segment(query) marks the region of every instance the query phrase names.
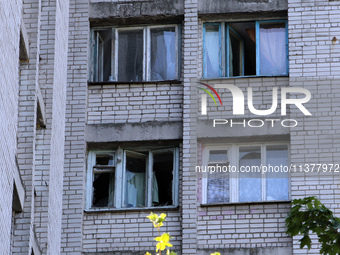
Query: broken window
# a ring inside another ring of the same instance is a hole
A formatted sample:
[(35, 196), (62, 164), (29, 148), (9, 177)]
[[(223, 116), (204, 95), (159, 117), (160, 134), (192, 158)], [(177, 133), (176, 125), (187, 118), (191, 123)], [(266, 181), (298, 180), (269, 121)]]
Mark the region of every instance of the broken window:
[(115, 171), (114, 158), (114, 154), (96, 154), (95, 159), (96, 162), (93, 168), (93, 188), (92, 207), (111, 207), (113, 206), (115, 179)]
[(88, 208), (134, 208), (164, 206), (172, 206), (177, 204), (177, 197), (178, 190), (176, 186), (178, 182), (178, 148), (170, 148), (172, 149), (148, 150), (129, 149), (125, 150), (119, 149), (114, 152), (90, 152), (89, 157), (89, 168), (91, 172), (89, 175), (88, 184), (92, 186), (89, 189), (89, 194)]
[(174, 80), (179, 78), (180, 69), (179, 58), (179, 27), (176, 25), (165, 25), (163, 26), (125, 27), (97, 28), (93, 29), (92, 45), (93, 45), (92, 69), (91, 80), (95, 82), (116, 81), (128, 82), (137, 81), (153, 81)]
[(206, 203), (248, 202), (261, 201), (284, 200), (289, 200), (288, 145), (286, 144), (274, 144), (240, 145), (219, 145), (218, 147), (210, 146), (206, 147), (206, 152), (203, 160), (206, 166), (202, 166), (201, 171), (205, 173), (204, 183), (205, 187), (203, 196)]
[(274, 20), (270, 21), (241, 22), (231, 23), (222, 22), (216, 23), (204, 23), (204, 61), (203, 74), (204, 78), (255, 76), (273, 76), (288, 75), (288, 55), (287, 20)]

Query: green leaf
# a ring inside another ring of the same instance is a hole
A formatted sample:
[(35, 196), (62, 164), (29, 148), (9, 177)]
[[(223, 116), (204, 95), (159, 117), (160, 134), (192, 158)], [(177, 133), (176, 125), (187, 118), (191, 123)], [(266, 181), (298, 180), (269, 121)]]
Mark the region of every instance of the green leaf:
[(301, 249), (305, 246), (307, 246), (308, 249), (312, 248), (311, 247), (311, 240), (309, 236), (307, 235), (306, 235), (301, 239), (300, 240), (300, 249)]

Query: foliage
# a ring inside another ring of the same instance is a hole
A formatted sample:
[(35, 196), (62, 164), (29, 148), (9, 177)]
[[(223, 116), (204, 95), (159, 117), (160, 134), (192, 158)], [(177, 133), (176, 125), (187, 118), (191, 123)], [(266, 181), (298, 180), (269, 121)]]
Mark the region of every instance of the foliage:
[(291, 202), (293, 206), (285, 220), (287, 228), (287, 234), (295, 236), (300, 234), (304, 236), (299, 240), (301, 249), (306, 246), (309, 250), (311, 247), (311, 240), (308, 234), (312, 233), (316, 234), (321, 245), (320, 254), (329, 255), (333, 255), (340, 254), (340, 234), (338, 230), (340, 226), (340, 219), (334, 216), (332, 211), (330, 210), (315, 197), (308, 197), (301, 199), (296, 199)]
[[(158, 215), (151, 212), (149, 216), (147, 216), (153, 224), (153, 226), (157, 229), (159, 236), (154, 239), (157, 241), (156, 248), (156, 255), (161, 255), (161, 252), (165, 250), (166, 248), (166, 255), (176, 255), (176, 253), (167, 249), (167, 247), (171, 247), (173, 246), (170, 242), (171, 237), (169, 233), (164, 233), (160, 236), (160, 227), (163, 226), (163, 222), (165, 221), (166, 216), (167, 215), (163, 213), (158, 216)], [(211, 253), (211, 255), (220, 255), (219, 251), (214, 253)], [(147, 251), (145, 255), (152, 255), (152, 254), (148, 252)]]
[[(167, 215), (163, 213), (158, 216), (158, 215), (151, 212), (149, 216), (147, 216), (153, 224), (153, 226), (157, 229), (159, 236), (154, 239), (157, 241), (156, 248), (156, 255), (161, 255), (162, 251), (164, 251), (166, 249), (166, 255), (176, 255), (176, 253), (171, 251), (168, 249), (167, 249), (165, 248), (174, 246), (170, 243), (170, 239), (172, 238), (169, 233), (162, 233), (164, 234), (160, 235), (160, 227), (163, 226), (163, 222), (165, 221), (166, 216)], [(144, 255), (150, 255), (152, 254), (148, 252)]]

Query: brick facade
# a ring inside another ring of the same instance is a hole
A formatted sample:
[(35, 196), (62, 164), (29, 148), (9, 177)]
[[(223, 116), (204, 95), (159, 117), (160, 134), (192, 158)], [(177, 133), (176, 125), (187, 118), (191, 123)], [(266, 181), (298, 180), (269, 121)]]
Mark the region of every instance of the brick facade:
[[(205, 204), (205, 177), (195, 173), (195, 165), (204, 165), (206, 148), (221, 145), (248, 144), (275, 142), (289, 144), (290, 164), (299, 165), (317, 163), (336, 164), (340, 155), (339, 136), (339, 103), (340, 89), (339, 74), (340, 5), (338, 1), (289, 0), (285, 1), (238, 1), (176, 0), (172, 1), (162, 0), (153, 2), (116, 0), (14, 0), (0, 4), (1, 35), (0, 39), (1, 73), (0, 108), (0, 162), (3, 173), (0, 178), (1, 209), (0, 214), (0, 254), (67, 254), (71, 255), (125, 254), (142, 254), (153, 251), (155, 231), (146, 217), (151, 210), (168, 215), (164, 230), (172, 235), (173, 250), (181, 254), (193, 254), (206, 255), (218, 250), (222, 254), (242, 255), (247, 254), (319, 254), (318, 245), (314, 237), (311, 251), (299, 250), (298, 239), (287, 236), (284, 220), (290, 208), (290, 201), (239, 202), (218, 204)], [(154, 208), (92, 208), (87, 204), (93, 188), (87, 182), (92, 170), (89, 160), (89, 151), (109, 151), (141, 148), (150, 150), (172, 147), (179, 149), (178, 182), (178, 205)], [(181, 74), (179, 79), (173, 81), (113, 82), (94, 82), (90, 79), (93, 68), (94, 43), (91, 27), (163, 25), (179, 24)], [(203, 78), (204, 23), (209, 22), (239, 22), (272, 19), (288, 19), (289, 75), (273, 77)], [(247, 96), (247, 88), (252, 87), (254, 107), (260, 110), (270, 109), (272, 102), (272, 88), (277, 86), (279, 99), (283, 87), (303, 87), (311, 92), (312, 98), (305, 106), (313, 115), (304, 117), (296, 107), (289, 108), (287, 116), (281, 116), (281, 104), (269, 118), (297, 120), (298, 126), (289, 128), (278, 125), (273, 128), (267, 123), (262, 128), (220, 126), (212, 128), (212, 119), (225, 119), (237, 121), (267, 118), (255, 115), (246, 107), (244, 116), (233, 116), (232, 111), (233, 103), (231, 94), (227, 89), (217, 88), (224, 106), (216, 106), (208, 96), (206, 116), (201, 114), (201, 99), (205, 92), (198, 90), (199, 83), (235, 85)], [(315, 195), (339, 216), (340, 181), (336, 173), (292, 173), (289, 180), (289, 199)]]

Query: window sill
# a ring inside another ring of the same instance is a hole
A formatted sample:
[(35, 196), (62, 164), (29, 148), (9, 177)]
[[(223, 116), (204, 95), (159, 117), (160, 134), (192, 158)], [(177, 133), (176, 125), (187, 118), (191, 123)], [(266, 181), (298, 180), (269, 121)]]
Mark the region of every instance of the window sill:
[(154, 207), (136, 208), (100, 208), (96, 209), (92, 208), (83, 210), (87, 213), (98, 213), (117, 212), (125, 212), (129, 211), (136, 212), (141, 212), (160, 211), (177, 211), (179, 208), (179, 206), (165, 206), (161, 207)]
[(202, 81), (219, 80), (226, 80), (237, 79), (254, 78), (276, 78), (289, 77), (289, 75), (282, 75), (266, 76), (259, 76), (253, 75), (255, 76), (244, 76), (228, 77), (213, 77), (209, 78), (201, 77), (200, 80)]
[(278, 203), (282, 204), (287, 203), (291, 203), (291, 200), (273, 200), (269, 201), (263, 201), (245, 202), (239, 202), (221, 203), (214, 203), (200, 204), (200, 207), (206, 207), (223, 206), (231, 206), (244, 205), (248, 205), (265, 204), (273, 204)]
[(163, 81), (133, 81), (129, 82), (119, 81), (114, 81), (96, 82), (92, 82), (88, 81), (88, 84), (89, 86), (94, 85), (114, 85), (127, 84), (131, 85), (140, 84), (176, 84), (180, 84), (183, 82), (180, 80), (165, 80)]

